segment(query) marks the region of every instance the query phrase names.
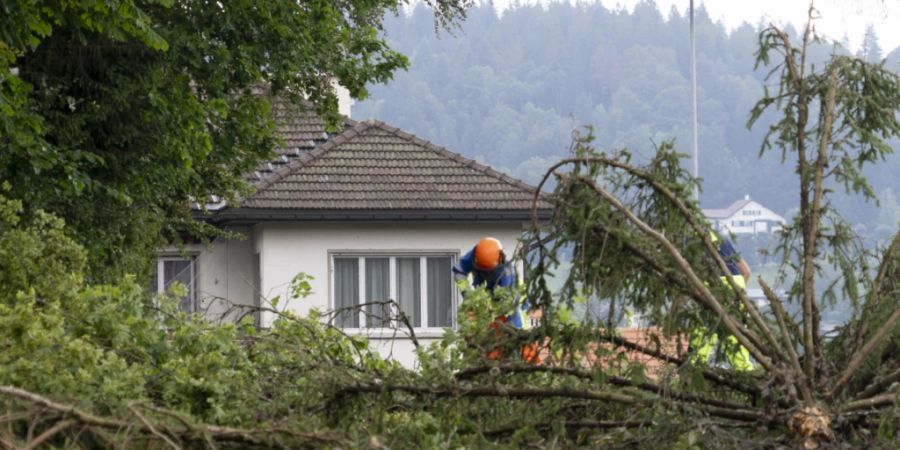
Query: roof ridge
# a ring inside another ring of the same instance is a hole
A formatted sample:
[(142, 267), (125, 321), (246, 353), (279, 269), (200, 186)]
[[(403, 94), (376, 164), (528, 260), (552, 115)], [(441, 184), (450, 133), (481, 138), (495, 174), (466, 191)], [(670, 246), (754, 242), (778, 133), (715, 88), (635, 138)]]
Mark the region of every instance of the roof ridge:
[(366, 119), (366, 123), (395, 135), (403, 139), (411, 141), (416, 144), (424, 147), (439, 154), (480, 172), (484, 174), (500, 180), (516, 187), (533, 193), (537, 191), (537, 187), (528, 184), (515, 178), (511, 177), (473, 159), (468, 158), (460, 154), (422, 138), (381, 121), (374, 119)]

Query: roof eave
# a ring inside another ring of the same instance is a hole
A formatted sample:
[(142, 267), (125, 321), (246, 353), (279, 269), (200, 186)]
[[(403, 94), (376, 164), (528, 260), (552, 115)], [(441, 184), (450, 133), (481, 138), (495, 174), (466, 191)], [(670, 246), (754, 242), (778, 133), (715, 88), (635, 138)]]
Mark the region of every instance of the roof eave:
[[(452, 222), (526, 222), (532, 220), (532, 210), (442, 210), (438, 209), (422, 210), (316, 210), (282, 209), (231, 208), (211, 214), (197, 214), (197, 219), (216, 224), (247, 224), (265, 222), (417, 222), (425, 223)], [(537, 211), (538, 220), (545, 221), (551, 217), (552, 209), (540, 207)]]

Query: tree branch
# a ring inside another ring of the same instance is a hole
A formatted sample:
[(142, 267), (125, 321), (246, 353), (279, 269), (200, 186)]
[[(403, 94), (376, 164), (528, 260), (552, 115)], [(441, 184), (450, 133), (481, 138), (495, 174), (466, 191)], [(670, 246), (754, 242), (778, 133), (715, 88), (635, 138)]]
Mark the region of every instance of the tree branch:
[[(579, 163), (583, 164), (598, 163), (624, 171), (629, 174), (645, 181), (656, 191), (668, 199), (678, 210), (704, 244), (708, 253), (715, 261), (722, 273), (729, 273), (727, 265), (709, 236), (708, 228), (699, 224), (687, 206), (670, 190), (649, 174), (628, 164), (609, 158), (598, 156), (593, 157), (567, 158), (553, 165), (546, 173), (539, 186), (542, 186), (556, 169), (566, 164)], [(772, 352), (775, 357), (786, 360), (788, 358), (778, 352), (779, 344), (763, 319), (757, 307), (747, 296), (745, 291), (736, 285), (732, 277), (726, 277), (726, 281), (750, 315), (753, 323), (763, 334), (770, 344), (768, 350)], [(766, 348), (755, 334), (748, 333), (747, 337), (760, 349)], [(533, 205), (533, 219), (536, 220), (536, 196)], [(594, 182), (592, 187), (597, 191), (598, 187)]]
[(827, 395), (827, 398), (832, 399), (837, 397), (858, 369), (873, 350), (880, 344), (883, 339), (889, 335), (900, 320), (900, 309), (896, 309), (891, 315), (885, 323), (879, 328), (875, 334), (863, 347), (860, 351), (855, 353), (850, 362)]
[(801, 366), (789, 331), (786, 324), (786, 312), (781, 301), (760, 275), (758, 281), (766, 296), (772, 306), (772, 309), (778, 323), (784, 342), (784, 344), (790, 357), (790, 362), (798, 378), (797, 383), (798, 388), (804, 401), (808, 403), (812, 402), (811, 388), (810, 380), (806, 376)]
[[(579, 163), (583, 164), (598, 163), (621, 170), (629, 174), (645, 181), (658, 193), (663, 195), (675, 206), (697, 236), (703, 243), (708, 253), (716, 263), (721, 273), (729, 273), (726, 263), (714, 243), (710, 240), (708, 226), (703, 226), (696, 221), (691, 211), (677, 195), (649, 174), (633, 166), (610, 158), (598, 156), (591, 157), (569, 158), (560, 161), (552, 166), (547, 172), (541, 182), (541, 187), (556, 169), (567, 164)], [(770, 349), (778, 359), (787, 359), (777, 352), (779, 345), (776, 339), (766, 324), (755, 304), (750, 300), (745, 291), (738, 286), (731, 277), (726, 277), (726, 281), (736, 295), (739, 301), (749, 313), (754, 325), (761, 331), (770, 344)], [(755, 335), (748, 335), (760, 349), (764, 347)], [(536, 219), (536, 203), (533, 203), (533, 219)]]
[(696, 275), (689, 264), (674, 245), (664, 236), (641, 220), (616, 198), (597, 185), (594, 180), (584, 177), (576, 178), (590, 187), (620, 212), (633, 224), (639, 229), (662, 245), (667, 252), (673, 257), (677, 266), (685, 275), (695, 290), (702, 294), (703, 304), (709, 308), (717, 315), (728, 330), (751, 354), (766, 370), (772, 371), (774, 367), (769, 357), (755, 343), (760, 341), (749, 329), (743, 329), (724, 309), (701, 280)]
[(887, 393), (866, 399), (849, 402), (844, 405), (840, 410), (841, 413), (845, 413), (863, 410), (880, 408), (897, 404), (898, 394), (894, 393)]
[[(685, 402), (697, 403), (734, 409), (744, 409), (743, 405), (716, 399), (668, 390), (658, 385), (647, 382), (638, 383), (622, 377), (602, 375), (601, 379), (612, 385), (622, 387), (630, 387), (655, 394), (664, 398), (669, 397), (673, 399)], [(482, 366), (469, 368), (456, 373), (455, 378), (462, 380), (478, 375), (495, 371), (510, 373), (547, 373), (571, 376), (585, 380), (592, 381), (598, 381), (593, 372), (571, 368), (547, 366), (524, 366), (503, 365), (499, 366)]]
[(877, 274), (869, 291), (864, 306), (864, 315), (860, 317), (858, 325), (855, 331), (855, 338), (849, 354), (853, 354), (863, 345), (863, 341), (868, 331), (869, 322), (867, 313), (877, 310), (880, 302), (880, 297), (879, 292), (883, 283), (886, 278), (888, 269), (895, 256), (900, 250), (900, 232), (893, 239), (891, 244), (885, 252), (882, 258)]
[(873, 396), (881, 392), (885, 389), (890, 387), (894, 383), (900, 381), (900, 368), (891, 373), (884, 376), (884, 377), (877, 379), (856, 396), (859, 399), (865, 399)]
[[(814, 382), (815, 378), (813, 359), (819, 356), (821, 352), (818, 326), (818, 308), (816, 303), (815, 274), (815, 259), (818, 253), (818, 244), (824, 192), (824, 172), (827, 161), (828, 148), (831, 143), (831, 134), (835, 113), (835, 101), (837, 85), (837, 66), (831, 65), (829, 72), (825, 103), (821, 112), (824, 116), (818, 143), (817, 156), (814, 168), (813, 193), (811, 209), (800, 210), (802, 215), (807, 216), (808, 229), (804, 230), (806, 234), (804, 249), (803, 288), (804, 338), (805, 360), (810, 362), (807, 368), (807, 377)], [(807, 38), (805, 34), (804, 39), (804, 49), (802, 55), (805, 59), (806, 53)], [(809, 14), (812, 15), (812, 7)]]
[(27, 444), (22, 450), (33, 450), (37, 448), (42, 444), (57, 434), (75, 424), (77, 421), (66, 419), (68, 420), (62, 420), (58, 422), (52, 427), (48, 429)]
[[(637, 428), (648, 425), (650, 422), (642, 421), (606, 421), (584, 420), (579, 420), (575, 421), (567, 421), (562, 424), (567, 428), (576, 429), (583, 429), (587, 428), (598, 429)], [(542, 423), (538, 424), (532, 424), (525, 426), (522, 425), (516, 426), (515, 425), (484, 432), (483, 436), (489, 438), (496, 438), (512, 434), (525, 427), (535, 429), (549, 429), (556, 425), (555, 423)]]
[[(555, 397), (612, 402), (637, 406), (648, 406), (654, 404), (657, 399), (631, 396), (612, 392), (581, 390), (569, 388), (534, 388), (502, 387), (470, 387), (436, 388), (417, 386), (383, 384), (381, 385), (361, 385), (349, 386), (341, 390), (342, 393), (370, 393), (397, 392), (438, 397), (472, 398), (485, 397), (526, 398), (540, 398)], [(743, 409), (734, 409), (715, 406), (705, 406), (697, 408), (713, 416), (730, 419), (756, 422), (768, 420), (765, 415), (759, 412)]]
[[(165, 434), (158, 431), (156, 429), (146, 418), (131, 405), (129, 405), (129, 408), (132, 412), (150, 431), (154, 435), (158, 437), (168, 444), (172, 448), (176, 450), (181, 450), (181, 447)], [(188, 423), (182, 422), (186, 425)]]
[[(677, 366), (682, 366), (687, 363), (681, 358), (665, 354), (655, 350), (627, 340), (621, 337), (607, 334), (599, 333), (597, 335), (599, 339), (646, 355)], [(759, 390), (718, 374), (704, 367), (700, 367), (701, 373), (705, 379), (750, 395), (759, 395)]]
[[(301, 432), (279, 428), (245, 429), (198, 424), (192, 427), (178, 430), (169, 429), (170, 432), (192, 440), (200, 439), (198, 436), (206, 435), (217, 441), (244, 443), (279, 447), (276, 438), (282, 436), (295, 440), (315, 442), (319, 445), (326, 445), (343, 446), (342, 441), (334, 437), (316, 433)], [(0, 386), (0, 394), (15, 398), (50, 409), (84, 425), (103, 429), (116, 430), (132, 429), (151, 436), (155, 435), (148, 426), (142, 423), (137, 423), (98, 416), (79, 409), (74, 406), (58, 403), (46, 397), (12, 386)]]

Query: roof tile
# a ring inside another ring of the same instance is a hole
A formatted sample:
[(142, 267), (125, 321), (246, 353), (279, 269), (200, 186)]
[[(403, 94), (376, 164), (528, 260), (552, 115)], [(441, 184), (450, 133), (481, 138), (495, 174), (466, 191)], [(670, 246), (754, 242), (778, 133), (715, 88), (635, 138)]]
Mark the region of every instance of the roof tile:
[[(536, 189), (522, 182), (465, 157), (386, 124), (372, 120), (357, 122), (347, 119), (341, 132), (336, 134), (326, 134), (324, 121), (310, 109), (299, 111), (285, 101), (275, 101), (273, 107), (278, 132), (285, 146), (277, 150), (278, 159), (262, 165), (248, 178), (257, 188), (256, 192), (242, 201), (241, 208), (313, 210), (419, 210), (530, 211)], [(549, 209), (549, 204), (541, 199), (539, 209)]]

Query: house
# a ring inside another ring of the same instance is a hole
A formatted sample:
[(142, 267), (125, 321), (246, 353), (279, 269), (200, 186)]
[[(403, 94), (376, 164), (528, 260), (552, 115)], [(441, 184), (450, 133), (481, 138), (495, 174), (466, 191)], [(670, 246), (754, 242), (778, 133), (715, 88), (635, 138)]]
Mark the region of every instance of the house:
[[(256, 191), (236, 204), (217, 203), (200, 219), (241, 235), (244, 239), (218, 239), (208, 246), (187, 244), (186, 250), (171, 248), (160, 255), (155, 290), (164, 290), (172, 281), (180, 281), (190, 289), (182, 304), (186, 310), (201, 312), (208, 317), (232, 320), (247, 312), (247, 306), (267, 306), (272, 298), (280, 298), (278, 306), (304, 315), (313, 308), (342, 311), (332, 321), (349, 334), (366, 335), (376, 349), (410, 366), (416, 361), (409, 332), (381, 314), (381, 306), (368, 303), (393, 299), (411, 319), (417, 340), (422, 344), (441, 337), (446, 327), (453, 327), (459, 296), (451, 276), (451, 265), (483, 236), (498, 237), (511, 255), (525, 226), (530, 222), (536, 188), (382, 122), (345, 119), (340, 131), (328, 133), (322, 120), (310, 111), (298, 111), (284, 103), (275, 103), (273, 110), (284, 147), (277, 150), (278, 158), (265, 164), (249, 177)], [(312, 293), (308, 298), (291, 299), (290, 281), (301, 271), (311, 276)], [(272, 311), (255, 312), (259, 326), (268, 327), (277, 316)], [(549, 217), (549, 205), (541, 199), (537, 209), (539, 219)]]
[(747, 195), (741, 200), (736, 201), (725, 209), (702, 209), (704, 215), (717, 231), (735, 234), (747, 234), (774, 233), (781, 229), (786, 222), (784, 218), (752, 199)]

